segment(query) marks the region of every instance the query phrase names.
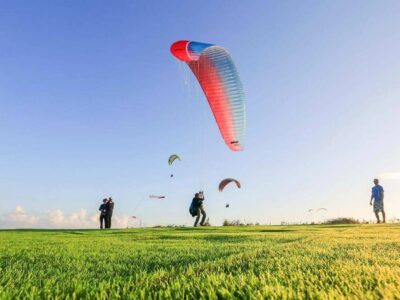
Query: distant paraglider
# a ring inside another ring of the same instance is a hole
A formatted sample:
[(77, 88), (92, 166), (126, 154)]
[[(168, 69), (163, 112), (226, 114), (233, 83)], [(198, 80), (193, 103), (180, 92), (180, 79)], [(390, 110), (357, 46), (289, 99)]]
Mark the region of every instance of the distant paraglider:
[(241, 188), (241, 185), (239, 181), (235, 179), (231, 178), (227, 178), (227, 179), (222, 180), (219, 185), (219, 191), (222, 192), (226, 186), (232, 182), (234, 182), (238, 188)]
[(140, 218), (137, 216), (134, 215), (130, 217), (134, 220), (132, 221), (137, 225), (133, 227), (142, 227), (142, 222), (141, 218)]
[(181, 160), (181, 159), (178, 155), (174, 154), (172, 154), (168, 159), (168, 164), (171, 166), (175, 161), (176, 160), (182, 161)]
[(167, 197), (165, 196), (151, 195), (149, 195), (149, 198), (154, 199), (164, 199)]
[(327, 211), (327, 209), (325, 208), (320, 208), (316, 209), (308, 209), (308, 212), (312, 213), (310, 212), (316, 212)]
[(226, 145), (233, 151), (239, 151), (243, 149), (246, 125), (245, 100), (241, 81), (233, 60), (227, 51), (222, 47), (216, 45), (184, 40), (174, 42), (171, 47), (171, 52), (177, 59), (186, 63), (194, 74), (203, 90), (214, 116)]
[(310, 214), (312, 224), (313, 223), (320, 223), (323, 221), (325, 214), (328, 210), (327, 209), (322, 207), (323, 208), (319, 208), (311, 209), (311, 208), (307, 210)]
[[(181, 161), (181, 159), (178, 155), (174, 154), (172, 154), (168, 159), (168, 163), (171, 167), (173, 163), (177, 160)], [(175, 176), (172, 173), (170, 176), (171, 178)]]

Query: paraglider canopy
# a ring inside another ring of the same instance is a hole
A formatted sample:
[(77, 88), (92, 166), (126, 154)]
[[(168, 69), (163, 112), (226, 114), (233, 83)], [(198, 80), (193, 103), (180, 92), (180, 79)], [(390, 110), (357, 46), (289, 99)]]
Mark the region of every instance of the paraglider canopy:
[(158, 199), (164, 199), (167, 197), (165, 196), (151, 195), (149, 195), (149, 198)]
[(232, 182), (234, 182), (238, 188), (241, 188), (241, 185), (239, 181), (235, 179), (231, 178), (227, 178), (223, 180), (222, 180), (219, 185), (219, 191), (222, 192), (226, 186)]
[(246, 127), (246, 118), (244, 94), (240, 78), (233, 60), (227, 51), (222, 47), (211, 44), (184, 40), (173, 43), (170, 49), (172, 54), (179, 60), (186, 63), (196, 77), (206, 97), (214, 116), (222, 136), (227, 146), (234, 151), (239, 151), (243, 150), (243, 146)]
[(202, 51), (211, 46), (215, 46), (213, 44), (203, 43), (191, 41), (183, 40), (176, 42), (172, 44), (170, 49), (172, 54), (178, 59), (185, 62), (196, 61), (198, 60)]
[(177, 160), (181, 161), (181, 159), (178, 155), (174, 154), (172, 154), (168, 159), (168, 164), (171, 165), (173, 164), (175, 160)]

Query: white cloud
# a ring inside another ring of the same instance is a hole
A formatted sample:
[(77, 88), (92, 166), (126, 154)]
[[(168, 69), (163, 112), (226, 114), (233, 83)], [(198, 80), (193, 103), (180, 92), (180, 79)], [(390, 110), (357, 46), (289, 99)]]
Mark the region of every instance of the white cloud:
[(90, 218), (91, 222), (95, 223), (99, 223), (99, 216), (100, 215), (96, 214), (94, 215)]
[(22, 206), (18, 205), (13, 212), (9, 213), (7, 217), (9, 223), (13, 225), (13, 226), (24, 227), (28, 227), (36, 224), (39, 220), (37, 216), (27, 214), (23, 208)]
[(382, 173), (379, 175), (379, 179), (386, 180), (400, 180), (400, 172), (384, 172), (386, 173)]
[[(81, 208), (79, 211), (68, 214), (59, 209), (53, 210), (41, 215), (28, 214), (22, 206), (18, 205), (13, 211), (0, 218), (0, 227), (5, 228), (99, 228), (99, 215), (97, 214), (89, 215), (86, 209)], [(112, 219), (112, 228), (124, 228), (131, 226), (130, 219), (127, 215), (114, 215)]]
[(112, 221), (112, 226), (118, 228), (126, 228), (131, 225), (130, 220), (131, 222), (131, 218), (126, 215), (121, 216), (115, 215), (117, 216), (113, 216)]
[(58, 210), (51, 211), (47, 214), (48, 220), (51, 224), (59, 224), (63, 222), (65, 218), (64, 215), (64, 214), (61, 210), (57, 209)]
[(94, 228), (96, 225), (95, 219), (99, 219), (95, 215), (91, 217), (88, 216), (86, 209), (81, 208), (78, 212), (76, 212), (66, 215), (62, 210), (58, 209), (51, 211), (47, 213), (46, 220), (51, 228)]

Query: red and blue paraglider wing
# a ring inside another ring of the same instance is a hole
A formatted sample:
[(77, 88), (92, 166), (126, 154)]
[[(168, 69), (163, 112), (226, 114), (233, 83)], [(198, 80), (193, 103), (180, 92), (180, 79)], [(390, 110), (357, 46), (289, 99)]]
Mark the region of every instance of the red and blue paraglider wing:
[(228, 147), (234, 151), (243, 150), (246, 123), (245, 112), (245, 104), (243, 91), (241, 82), (233, 60), (227, 51), (222, 47), (210, 44), (187, 41), (177, 41), (171, 47), (171, 51), (174, 56), (180, 60), (186, 62), (196, 77), (204, 92), (215, 118), (223, 138)]

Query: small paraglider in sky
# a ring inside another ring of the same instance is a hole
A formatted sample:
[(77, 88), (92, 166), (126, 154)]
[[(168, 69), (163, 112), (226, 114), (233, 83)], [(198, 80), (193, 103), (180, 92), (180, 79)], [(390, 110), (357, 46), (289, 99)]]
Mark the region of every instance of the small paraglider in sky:
[[(181, 159), (177, 154), (173, 154), (169, 156), (168, 161), (168, 163), (171, 167), (173, 163), (177, 160), (181, 161)], [(174, 177), (173, 173), (172, 175), (171, 173), (170, 178)]]
[(317, 212), (318, 211), (327, 211), (327, 209), (325, 208), (318, 208)]
[(170, 156), (168, 160), (168, 164), (171, 166), (175, 161), (176, 160), (182, 161), (181, 160), (181, 159), (178, 155), (174, 154), (170, 155)]
[(223, 180), (222, 180), (219, 185), (219, 191), (222, 192), (226, 186), (232, 182), (234, 182), (238, 188), (241, 188), (241, 185), (239, 181), (235, 179), (231, 178), (227, 178)]
[(227, 203), (225, 206), (225, 208), (229, 208), (230, 205)]
[(151, 195), (149, 195), (149, 198), (154, 199), (164, 199), (167, 197), (165, 196)]
[(142, 227), (142, 221), (140, 217), (134, 215), (130, 217), (133, 219), (132, 221), (134, 225), (133, 224), (134, 229), (136, 227)]
[(174, 42), (170, 48), (171, 52), (177, 59), (186, 63), (197, 79), (204, 93), (209, 104), (226, 145), (233, 151), (238, 151), (243, 150), (244, 136), (245, 138), (246, 123), (245, 100), (241, 81), (235, 65), (230, 55), (223, 47), (211, 44), (184, 40)]

